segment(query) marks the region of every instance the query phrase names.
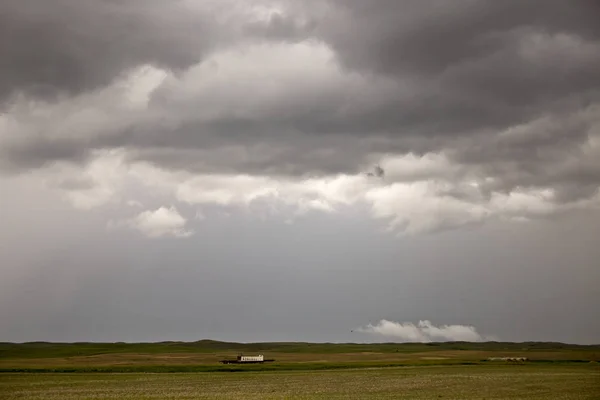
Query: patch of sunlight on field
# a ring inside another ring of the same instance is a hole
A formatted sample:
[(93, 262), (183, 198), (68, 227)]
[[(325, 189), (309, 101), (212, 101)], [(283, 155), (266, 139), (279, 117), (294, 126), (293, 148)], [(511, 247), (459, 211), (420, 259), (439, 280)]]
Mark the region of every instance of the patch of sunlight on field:
[(36, 374), (32, 373), (14, 374), (8, 373), (0, 375), (0, 398), (8, 400), (19, 399), (222, 399), (228, 398), (267, 399), (283, 398), (302, 399), (370, 398), (419, 399), (441, 398), (450, 399), (550, 399), (597, 399), (600, 392), (600, 367), (586, 366), (483, 366), (421, 367), (330, 371), (217, 373), (127, 374)]

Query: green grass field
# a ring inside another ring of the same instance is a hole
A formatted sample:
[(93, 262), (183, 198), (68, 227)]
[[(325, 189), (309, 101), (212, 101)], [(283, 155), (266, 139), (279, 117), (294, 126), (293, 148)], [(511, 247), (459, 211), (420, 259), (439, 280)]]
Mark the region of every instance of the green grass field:
[(241, 352), (252, 354), (264, 354), (265, 358), (276, 359), (276, 363), (241, 367), (245, 369), (263, 370), (318, 369), (329, 368), (423, 365), (436, 365), (486, 363), (487, 357), (527, 357), (531, 363), (564, 363), (600, 361), (600, 346), (569, 345), (558, 343), (503, 343), (499, 342), (477, 343), (454, 342), (446, 343), (329, 344), (293, 343), (254, 343), (244, 344), (203, 340), (198, 342), (128, 343), (49, 343), (41, 342), (18, 344), (0, 342), (0, 372), (24, 372), (28, 371), (49, 372), (194, 372), (227, 371), (238, 368), (219, 364), (220, 359), (232, 357)]
[(226, 399), (234, 398), (255, 399), (345, 399), (349, 398), (366, 399), (370, 398), (421, 399), (598, 399), (600, 395), (600, 369), (589, 365), (536, 365), (532, 366), (439, 366), (319, 371), (253, 372), (240, 373), (106, 374), (65, 374), (7, 373), (0, 376), (0, 398), (5, 399)]
[[(270, 398), (339, 398), (494, 399), (600, 399), (600, 346), (583, 346), (554, 343), (507, 343), (347, 344), (273, 343), (240, 344), (211, 341), (200, 341), (192, 343), (173, 342), (128, 344), (124, 343), (77, 343), (73, 344), (35, 343), (16, 344), (0, 343), (0, 399), (127, 399)], [(274, 363), (251, 365), (221, 365), (219, 359), (233, 357), (240, 352), (263, 355), (276, 359)], [(528, 357), (525, 363), (487, 361), (488, 357)]]

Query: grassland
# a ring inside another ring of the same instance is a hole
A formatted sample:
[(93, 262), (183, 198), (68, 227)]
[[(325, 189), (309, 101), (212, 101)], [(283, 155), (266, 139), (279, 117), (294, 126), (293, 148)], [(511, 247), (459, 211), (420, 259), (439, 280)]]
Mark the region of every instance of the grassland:
[(442, 366), (313, 371), (288, 371), (253, 373), (233, 373), (113, 374), (59, 374), (11, 373), (0, 375), (0, 398), (8, 400), (17, 399), (227, 399), (235, 398), (254, 399), (370, 399), (441, 399), (598, 399), (600, 391), (600, 369), (590, 365), (547, 365), (497, 366)]
[[(129, 399), (276, 398), (334, 399), (339, 398), (407, 398), (504, 399), (512, 398), (535, 399), (600, 399), (600, 346), (583, 346), (554, 343), (505, 343), (351, 344), (271, 343), (239, 344), (204, 340), (191, 343), (176, 342), (128, 344), (124, 343), (28, 343), (22, 344), (0, 343), (0, 399)], [(262, 353), (267, 358), (275, 358), (275, 363), (253, 365), (222, 365), (218, 361), (242, 353)], [(529, 361), (522, 363), (487, 361), (488, 357), (527, 357)]]
[[(420, 365), (437, 365), (490, 363), (485, 360), (489, 357), (527, 357), (531, 363), (566, 363), (600, 361), (600, 346), (583, 346), (554, 343), (470, 343), (458, 342), (452, 343), (322, 344), (300, 343), (230, 343), (205, 340), (191, 343), (177, 342), (151, 343), (78, 343), (70, 344), (37, 342), (20, 344), (0, 343), (0, 372), (197, 372), (251, 370), (296, 370), (389, 367)], [(228, 366), (219, 364), (219, 360), (234, 356), (240, 352), (264, 354), (266, 358), (275, 359), (275, 363), (262, 365)]]

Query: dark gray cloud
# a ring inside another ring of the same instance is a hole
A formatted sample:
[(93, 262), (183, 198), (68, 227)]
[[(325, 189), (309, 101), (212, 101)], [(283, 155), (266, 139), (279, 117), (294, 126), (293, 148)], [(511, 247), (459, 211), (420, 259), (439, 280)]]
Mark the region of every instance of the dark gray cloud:
[[(339, 1), (326, 22), (320, 26), (320, 33), (335, 50), (342, 64), (348, 69), (422, 82), (423, 89), (406, 101), (392, 101), (360, 121), (352, 120), (353, 127), (371, 132), (385, 132), (401, 141), (407, 136), (433, 136), (438, 138), (415, 151), (437, 151), (450, 148), (458, 162), (472, 163), (477, 160), (483, 174), (500, 177), (495, 189), (507, 189), (529, 185), (569, 187), (559, 197), (565, 199), (593, 193), (600, 183), (597, 166), (580, 165), (578, 175), (572, 166), (561, 172), (556, 171), (565, 159), (577, 153), (591, 135), (598, 135), (597, 107), (587, 112), (595, 114), (594, 118), (577, 120), (569, 113), (577, 113), (600, 100), (600, 30), (596, 21), (600, 16), (600, 6), (595, 1), (453, 1), (384, 1)], [(497, 133), (515, 126), (529, 123), (539, 118), (550, 118), (553, 122), (531, 127), (530, 131), (509, 139), (497, 138)], [(364, 125), (368, 120), (376, 121), (379, 127)], [(573, 190), (579, 181), (585, 189)]]
[[(195, 340), (205, 337), (229, 340), (359, 340), (348, 329), (383, 320), (469, 325), (505, 340), (553, 340), (597, 342), (600, 332), (594, 312), (598, 309), (598, 190), (600, 180), (600, 14), (597, 1), (521, 0), (386, 0), (240, 1), (77, 0), (0, 0), (0, 243), (0, 340)], [(387, 219), (392, 230), (414, 233), (444, 230), (437, 234), (395, 238), (374, 219)], [(328, 177), (304, 182), (295, 178), (314, 175)], [(265, 10), (274, 5), (278, 12), (268, 16)], [(141, 65), (155, 66), (146, 76)], [(341, 173), (359, 174), (351, 177), (331, 177)]]
[[(4, 148), (2, 159), (13, 169), (38, 167), (55, 160), (83, 161), (91, 149), (125, 147), (132, 158), (147, 160), (164, 167), (202, 172), (247, 173), (289, 175), (325, 174), (361, 171), (377, 153), (411, 153), (446, 152), (453, 162), (470, 167), (475, 175), (494, 178), (487, 190), (510, 191), (519, 187), (549, 187), (558, 190), (557, 199), (574, 200), (592, 195), (600, 182), (593, 141), (598, 135), (598, 104), (600, 100), (600, 31), (596, 23), (600, 10), (595, 1), (371, 1), (314, 1), (301, 6), (292, 2), (282, 3), (289, 8), (264, 20), (241, 19), (234, 35), (211, 23), (211, 8), (192, 13), (188, 3), (140, 2), (63, 2), (49, 9), (15, 1), (3, 3), (9, 23), (0, 25), (16, 40), (3, 42), (8, 56), (3, 64), (4, 94), (43, 85), (71, 93), (85, 92), (109, 83), (126, 70), (144, 63), (182, 70), (180, 75), (162, 84), (153, 94), (145, 114), (95, 133), (57, 137), (47, 134), (25, 135)], [(305, 39), (315, 53), (322, 42), (331, 48), (340, 72), (319, 54), (267, 46), (284, 41), (295, 43)], [(107, 23), (99, 23), (98, 15), (111, 15)], [(42, 50), (34, 47), (45, 40)], [(210, 48), (212, 57), (203, 57)]]
[[(336, 49), (347, 66), (351, 68), (362, 68), (396, 75), (408, 71), (425, 75), (441, 74), (452, 66), (468, 64), (473, 61), (484, 60), (506, 49), (527, 30), (548, 34), (572, 33), (586, 40), (597, 40), (600, 32), (596, 22), (600, 9), (597, 2), (588, 0), (566, 2), (559, 0), (542, 1), (534, 0), (511, 0), (500, 2), (489, 0), (460, 0), (451, 2), (440, 0), (411, 0), (399, 2), (391, 0), (378, 0), (366, 3), (361, 1), (334, 0), (335, 7), (321, 28), (321, 32)], [(502, 73), (502, 68), (493, 68), (497, 72)]]
[(127, 69), (149, 63), (177, 69), (185, 67), (199, 60), (211, 41), (211, 22), (206, 16), (191, 12), (181, 2), (141, 1), (136, 0), (122, 1), (59, 0), (55, 2), (7, 0), (0, 5), (0, 51), (2, 58), (0, 65), (0, 101), (17, 91), (40, 96), (77, 93), (106, 85)]
[(0, 168), (10, 172), (18, 172), (22, 170), (42, 168), (50, 163), (54, 161), (67, 161), (77, 163), (84, 163), (88, 158), (90, 149), (89, 146), (83, 143), (76, 143), (71, 140), (46, 138), (48, 139), (37, 139), (22, 145), (12, 146), (5, 148), (3, 156), (0, 159)]

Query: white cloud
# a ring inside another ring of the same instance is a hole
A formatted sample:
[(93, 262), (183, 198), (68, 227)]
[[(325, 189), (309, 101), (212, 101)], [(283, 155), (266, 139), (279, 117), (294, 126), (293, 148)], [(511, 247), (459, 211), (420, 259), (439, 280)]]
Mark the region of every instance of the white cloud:
[[(417, 234), (481, 223), (491, 219), (524, 221), (576, 209), (599, 207), (600, 194), (584, 200), (567, 203), (555, 202), (556, 191), (546, 188), (520, 188), (507, 192), (493, 192), (487, 197), (481, 188), (486, 185), (487, 179), (459, 172), (447, 172), (453, 166), (445, 157), (438, 155), (387, 157), (382, 164), (390, 168), (383, 179), (363, 175), (339, 175), (305, 179), (248, 175), (202, 174), (169, 171), (141, 161), (131, 161), (125, 150), (95, 152), (95, 158), (82, 168), (66, 164), (54, 166), (39, 173), (37, 179), (58, 190), (77, 208), (87, 210), (109, 205), (114, 208), (126, 205), (133, 207), (154, 202), (179, 202), (195, 206), (219, 205), (222, 209), (241, 207), (262, 217), (279, 217), (283, 220), (292, 220), (297, 216), (311, 212), (341, 213), (349, 207), (361, 206), (374, 217), (387, 222), (390, 230), (400, 233)], [(175, 210), (163, 207), (153, 212), (147, 211), (135, 217), (133, 226), (155, 237), (167, 235), (184, 236), (189, 233), (182, 229), (186, 221)], [(154, 228), (155, 224), (165, 227), (166, 231)], [(200, 220), (204, 215), (200, 212), (195, 219)], [(176, 225), (161, 224), (167, 220)]]
[(482, 221), (490, 212), (485, 204), (457, 198), (443, 193), (452, 189), (454, 185), (430, 180), (411, 183), (395, 183), (371, 189), (365, 195), (365, 199), (370, 203), (373, 215), (378, 218), (383, 218), (389, 220), (390, 228), (397, 231), (409, 233), (417, 233), (434, 231), (439, 229), (450, 228)]
[(179, 213), (175, 207), (168, 208), (163, 206), (155, 210), (149, 210), (142, 212), (135, 217), (127, 221), (127, 225), (134, 229), (151, 238), (166, 237), (190, 237), (194, 232), (185, 229), (187, 220)]
[[(98, 151), (92, 159), (82, 167), (67, 163), (57, 163), (36, 174), (32, 172), (33, 176), (38, 178), (46, 185), (50, 187), (59, 188), (65, 198), (76, 208), (84, 210), (89, 210), (113, 203), (119, 203), (128, 185), (127, 179), (129, 166), (124, 162), (124, 152), (120, 150), (112, 150), (110, 151)], [(137, 201), (131, 198), (127, 204), (132, 204)]]
[(388, 181), (400, 181), (405, 182), (420, 181), (432, 178), (453, 178), (465, 172), (458, 165), (452, 164), (445, 154), (441, 153), (428, 153), (421, 156), (410, 153), (404, 155), (384, 156), (379, 164), (385, 172), (385, 179)]
[(427, 320), (421, 320), (416, 325), (411, 322), (400, 323), (383, 319), (375, 325), (370, 324), (356, 329), (357, 332), (379, 335), (384, 337), (401, 341), (412, 342), (452, 341), (465, 341), (474, 342), (486, 340), (483, 336), (478, 333), (475, 327), (463, 325), (444, 325), (436, 326)]
[(156, 91), (152, 104), (152, 115), (158, 118), (160, 123), (168, 122), (175, 124), (182, 120), (200, 123), (232, 118), (259, 120), (263, 118), (271, 119), (294, 114), (300, 111), (310, 112), (316, 104), (323, 104), (323, 99), (330, 99), (331, 111), (340, 117), (352, 115), (360, 110), (378, 105), (393, 96), (398, 96), (399, 87), (408, 94), (413, 92), (406, 87), (409, 83), (400, 84), (389, 79), (358, 74), (340, 68), (334, 51), (322, 42), (311, 40), (295, 43), (254, 43), (243, 46), (233, 46), (214, 53), (179, 76), (169, 76)]
[(237, 175), (197, 175), (185, 177), (179, 182), (169, 179), (176, 184), (173, 188), (178, 200), (190, 204), (216, 204), (225, 206), (246, 205), (255, 202), (263, 201), (279, 203), (290, 206), (294, 206), (304, 211), (311, 210), (334, 211), (337, 206), (350, 204), (359, 200), (364, 187), (368, 183), (363, 177), (342, 175), (334, 177), (328, 177), (313, 179), (295, 180), (291, 178), (283, 178), (279, 179), (263, 176)]

